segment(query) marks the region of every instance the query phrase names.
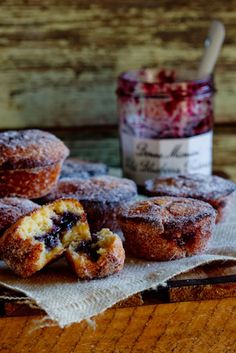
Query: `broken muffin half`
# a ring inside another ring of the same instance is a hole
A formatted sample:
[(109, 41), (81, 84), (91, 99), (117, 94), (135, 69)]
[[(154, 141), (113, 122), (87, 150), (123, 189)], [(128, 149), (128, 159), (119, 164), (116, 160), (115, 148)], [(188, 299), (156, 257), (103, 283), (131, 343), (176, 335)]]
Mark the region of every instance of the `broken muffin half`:
[(78, 241), (73, 241), (66, 250), (66, 258), (73, 268), (75, 272), (80, 279), (89, 279), (105, 277), (118, 272), (123, 268), (125, 257), (124, 249), (120, 237), (109, 230), (110, 229), (105, 228), (100, 231), (92, 235), (90, 240), (85, 240), (81, 239)]
[(2, 258), (11, 269), (17, 274), (23, 277), (28, 277), (41, 269), (48, 263), (56, 259), (64, 252), (71, 242), (79, 238), (85, 240), (91, 239), (88, 223), (87, 224), (86, 215), (80, 203), (74, 199), (61, 199), (53, 202), (33, 211), (21, 218), (9, 228), (7, 230), (0, 239), (0, 253)]
[(84, 210), (80, 203), (75, 199), (59, 199), (35, 210), (22, 217), (7, 230), (0, 239), (0, 256), (13, 271), (18, 275), (22, 277), (28, 277), (40, 270), (47, 264), (57, 259), (65, 252), (68, 261), (72, 266), (79, 278), (84, 279), (100, 278), (117, 272), (123, 268), (125, 256), (123, 246), (119, 237), (107, 229), (102, 230), (96, 234), (91, 235)]

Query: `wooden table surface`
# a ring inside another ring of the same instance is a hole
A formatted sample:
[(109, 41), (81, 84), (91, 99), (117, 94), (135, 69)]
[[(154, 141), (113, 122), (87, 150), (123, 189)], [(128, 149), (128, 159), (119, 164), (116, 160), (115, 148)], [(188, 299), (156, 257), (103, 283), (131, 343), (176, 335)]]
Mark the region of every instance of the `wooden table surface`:
[[(175, 353), (179, 352), (206, 353), (236, 353), (236, 298), (227, 298), (227, 299), (166, 304), (145, 305), (137, 307), (110, 309), (95, 318), (95, 328), (86, 322), (72, 325), (64, 329), (57, 327), (48, 327), (35, 330), (34, 328), (39, 322), (40, 317), (33, 316), (0, 318), (0, 353), (26, 353), (31, 352), (44, 353), (107, 352), (114, 352), (118, 353), (125, 352), (156, 352), (161, 353), (170, 352)], [(65, 138), (72, 149), (72, 154), (94, 159), (98, 156), (113, 166), (117, 166), (119, 158), (116, 134), (109, 130), (96, 135), (96, 139), (88, 139), (88, 134), (84, 129), (83, 137), (79, 142), (77, 132), (74, 132), (73, 138)], [(236, 127), (222, 128), (216, 128), (214, 148), (214, 169), (227, 173), (232, 179), (236, 180)], [(58, 132), (61, 137), (65, 136), (65, 132)]]
[(185, 352), (192, 353), (235, 353), (236, 349), (236, 299), (227, 299), (169, 304), (149, 305), (140, 307), (128, 308), (110, 309), (96, 317), (94, 327), (85, 322), (74, 324), (67, 328), (63, 329), (56, 327), (43, 328), (32, 331), (33, 324), (37, 323), (40, 317), (26, 317), (4, 318), (0, 319), (0, 331), (1, 353), (27, 353), (32, 352), (43, 353), (71, 353), (104, 352), (129, 353), (133, 352), (181, 353)]

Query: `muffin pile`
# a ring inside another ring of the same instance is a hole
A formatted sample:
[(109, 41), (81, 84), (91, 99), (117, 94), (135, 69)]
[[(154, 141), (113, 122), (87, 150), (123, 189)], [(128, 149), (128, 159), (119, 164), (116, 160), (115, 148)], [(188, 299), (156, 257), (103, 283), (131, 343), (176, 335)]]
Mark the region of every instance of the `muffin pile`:
[[(206, 176), (195, 174), (158, 177), (145, 183), (146, 200), (137, 201), (137, 188), (135, 183), (128, 179), (109, 176), (107, 166), (101, 163), (93, 163), (68, 158), (69, 151), (62, 141), (50, 133), (39, 130), (20, 130), (0, 133), (0, 258), (20, 277), (29, 277), (42, 269), (49, 263), (65, 256), (70, 267), (79, 279), (87, 280), (109, 276), (122, 270), (125, 260), (125, 250), (130, 256), (156, 261), (169, 261), (204, 252), (212, 235), (216, 223), (224, 220), (236, 189), (236, 185), (232, 182), (216, 176)], [(124, 244), (117, 233), (123, 236)]]
[[(120, 179), (106, 176), (108, 169), (104, 164), (65, 159), (69, 156), (69, 149), (56, 137), (50, 133), (37, 130), (20, 130), (0, 133), (0, 257), (16, 274), (22, 277), (28, 277), (42, 269), (49, 263), (65, 255), (68, 263), (80, 279), (89, 279), (105, 277), (120, 271), (124, 266), (125, 254), (122, 242), (119, 236), (112, 232), (108, 227), (117, 228), (116, 221), (116, 212), (122, 201), (129, 201), (137, 195), (136, 185), (131, 181), (126, 180), (120, 183)], [(79, 201), (80, 197), (86, 207), (86, 214), (83, 207)], [(89, 223), (87, 222), (87, 212), (89, 216)], [(103, 196), (98, 191), (99, 187)]]

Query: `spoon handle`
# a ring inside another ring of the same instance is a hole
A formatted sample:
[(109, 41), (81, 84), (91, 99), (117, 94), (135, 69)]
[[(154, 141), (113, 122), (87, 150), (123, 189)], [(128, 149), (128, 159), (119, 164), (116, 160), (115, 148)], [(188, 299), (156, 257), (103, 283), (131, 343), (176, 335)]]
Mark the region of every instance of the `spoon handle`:
[(197, 75), (197, 79), (201, 79), (211, 74), (213, 71), (223, 43), (225, 35), (225, 28), (222, 22), (217, 20), (213, 20), (211, 24), (209, 29), (208, 36), (206, 39), (205, 44), (205, 48), (198, 70)]

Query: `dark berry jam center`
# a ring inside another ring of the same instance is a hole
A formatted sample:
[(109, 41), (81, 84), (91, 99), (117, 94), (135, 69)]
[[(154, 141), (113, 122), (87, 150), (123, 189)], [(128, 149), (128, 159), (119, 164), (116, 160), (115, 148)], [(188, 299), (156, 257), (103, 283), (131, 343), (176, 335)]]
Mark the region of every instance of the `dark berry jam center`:
[(77, 223), (80, 218), (80, 216), (72, 213), (70, 212), (65, 212), (56, 219), (52, 219), (53, 223), (53, 225), (50, 231), (41, 235), (35, 237), (35, 240), (37, 240), (41, 242), (44, 242), (46, 249), (49, 251), (58, 246), (60, 240), (64, 233), (68, 231)]
[(99, 259), (100, 255), (100, 254), (97, 253), (97, 250), (99, 250), (99, 245), (96, 244), (99, 239), (98, 238), (96, 234), (92, 234), (92, 240), (85, 240), (81, 241), (75, 250), (77, 253), (80, 252), (84, 253), (89, 256), (92, 261), (95, 262)]

